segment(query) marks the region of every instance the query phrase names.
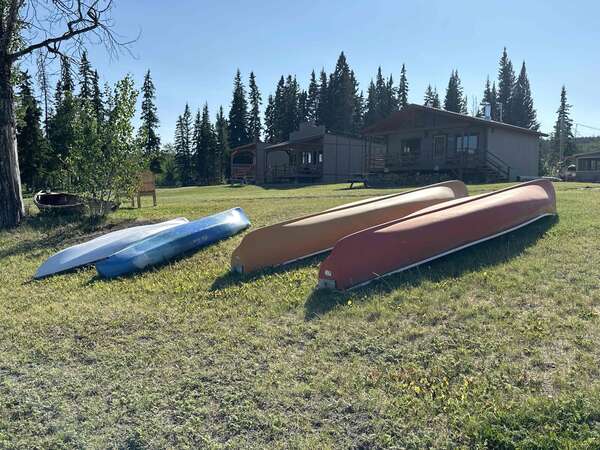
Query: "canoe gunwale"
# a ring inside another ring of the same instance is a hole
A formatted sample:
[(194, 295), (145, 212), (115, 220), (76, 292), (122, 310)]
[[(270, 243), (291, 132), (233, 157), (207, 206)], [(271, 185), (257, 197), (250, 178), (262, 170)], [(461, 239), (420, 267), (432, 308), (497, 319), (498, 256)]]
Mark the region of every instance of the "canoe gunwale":
[(509, 233), (535, 222), (545, 217), (556, 216), (556, 213), (545, 213), (518, 225), (478, 240), (454, 248), (435, 255), (409, 265), (380, 275), (373, 273), (376, 277), (370, 279), (344, 289), (337, 289), (335, 280), (325, 279), (319, 279), (317, 289), (333, 289), (341, 292), (345, 292), (365, 286), (377, 280), (405, 271), (434, 260), (459, 251), (464, 249)]

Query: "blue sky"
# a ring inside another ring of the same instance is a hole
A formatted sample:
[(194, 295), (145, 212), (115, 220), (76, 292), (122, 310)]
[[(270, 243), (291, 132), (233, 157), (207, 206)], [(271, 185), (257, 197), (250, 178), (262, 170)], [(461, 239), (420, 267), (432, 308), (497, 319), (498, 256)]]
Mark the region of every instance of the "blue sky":
[[(553, 1), (401, 1), (395, 0), (347, 1), (233, 1), (153, 0), (135, 1), (117, 0), (113, 15), (117, 30), (124, 38), (140, 37), (131, 47), (135, 57), (124, 55), (112, 61), (100, 47), (91, 49), (89, 58), (105, 79), (112, 82), (130, 72), (140, 85), (146, 68), (151, 70), (157, 89), (157, 98), (163, 143), (172, 141), (175, 120), (187, 101), (194, 110), (207, 101), (213, 115), (220, 104), (228, 109), (235, 70), (239, 67), (247, 83), (248, 72), (254, 70), (265, 102), (281, 74), (294, 73), (305, 88), (311, 69), (331, 71), (342, 49), (364, 90), (380, 64), (386, 74), (392, 73), (397, 81), (402, 63), (407, 67), (411, 102), (421, 102), (427, 84), (436, 85), (440, 94), (444, 92), (451, 70), (458, 69), (470, 106), (472, 96), (481, 97), (486, 77), (496, 78), (499, 55), (505, 45), (517, 71), (525, 59), (542, 131), (551, 130), (562, 84), (566, 84), (575, 122), (600, 128), (600, 1)], [(578, 135), (596, 135), (600, 132), (579, 127)]]

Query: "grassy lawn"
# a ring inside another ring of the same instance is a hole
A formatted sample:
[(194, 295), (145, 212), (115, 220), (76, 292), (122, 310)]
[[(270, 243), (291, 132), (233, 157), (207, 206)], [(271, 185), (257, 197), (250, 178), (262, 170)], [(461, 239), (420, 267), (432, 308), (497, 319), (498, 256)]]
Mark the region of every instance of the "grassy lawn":
[[(217, 187), (161, 190), (157, 208), (121, 209), (100, 227), (84, 223), (52, 223), (32, 216), (18, 231), (0, 233), (0, 448), (266, 448), (385, 448), (600, 448), (600, 186), (587, 189), (585, 184), (557, 183), (559, 219), (546, 218), (513, 233), (346, 294), (314, 292), (320, 257), (252, 277), (229, 274), (229, 258), (241, 235), (156, 270), (108, 282), (96, 278), (93, 267), (33, 283), (30, 278), (40, 263), (53, 252), (115, 227), (182, 216), (190, 219), (235, 206), (243, 207), (256, 227), (391, 190), (345, 189), (347, 185), (277, 189)], [(469, 186), (472, 194), (500, 186)]]

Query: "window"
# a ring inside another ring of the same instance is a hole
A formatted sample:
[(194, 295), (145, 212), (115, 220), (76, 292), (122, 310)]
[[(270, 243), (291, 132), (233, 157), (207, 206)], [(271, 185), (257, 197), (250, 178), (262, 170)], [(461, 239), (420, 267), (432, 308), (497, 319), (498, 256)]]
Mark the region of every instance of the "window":
[(446, 135), (438, 135), (433, 137), (433, 146), (434, 148), (433, 155), (435, 159), (442, 159), (445, 157), (447, 144), (447, 139)]
[(584, 159), (579, 159), (578, 162), (578, 169), (576, 170), (583, 171), (593, 171), (600, 170), (600, 159), (595, 159), (588, 158)]
[(402, 141), (402, 153), (406, 155), (407, 154), (414, 154), (420, 151), (421, 141), (420, 139), (409, 139), (407, 140)]
[(474, 154), (478, 150), (479, 146), (479, 134), (472, 134), (470, 135), (460, 135), (456, 136), (456, 152), (465, 152), (470, 154)]
[(312, 162), (312, 153), (310, 152), (302, 152), (302, 164), (311, 164)]

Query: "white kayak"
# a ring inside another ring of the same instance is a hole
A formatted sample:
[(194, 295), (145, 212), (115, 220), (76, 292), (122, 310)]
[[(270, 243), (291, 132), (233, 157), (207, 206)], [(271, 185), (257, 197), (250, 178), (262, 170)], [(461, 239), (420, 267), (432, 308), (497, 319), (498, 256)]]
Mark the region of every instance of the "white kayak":
[(136, 226), (108, 233), (84, 243), (69, 247), (55, 254), (46, 260), (38, 269), (33, 278), (40, 278), (66, 271), (79, 267), (97, 262), (108, 257), (141, 240), (163, 231), (189, 222), (186, 218), (177, 218), (172, 220), (149, 225)]

